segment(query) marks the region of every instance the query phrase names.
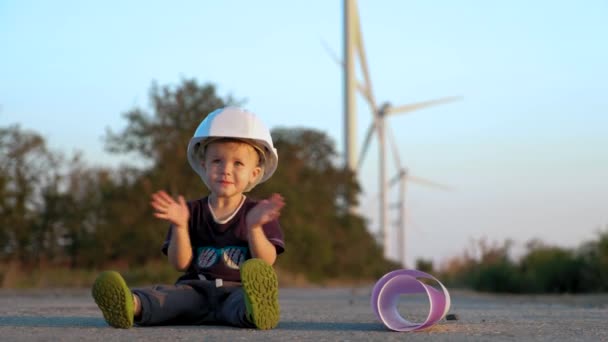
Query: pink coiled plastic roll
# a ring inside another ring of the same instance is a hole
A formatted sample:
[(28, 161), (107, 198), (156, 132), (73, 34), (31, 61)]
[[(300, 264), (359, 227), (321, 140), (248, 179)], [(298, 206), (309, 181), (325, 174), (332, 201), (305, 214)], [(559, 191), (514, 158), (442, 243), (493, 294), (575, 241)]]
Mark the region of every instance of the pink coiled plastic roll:
[[(371, 303), (373, 309), (376, 315), (389, 329), (402, 332), (420, 330), (431, 326), (443, 319), (449, 310), (451, 302), (449, 293), (442, 283), (432, 276), (424, 272), (416, 270), (409, 270), (403, 269), (390, 272), (382, 277), (375, 285), (372, 292)], [(403, 318), (398, 312), (397, 307), (400, 295), (404, 294), (425, 293), (428, 295), (430, 307), (429, 313), (425, 321), (421, 323), (417, 323), (411, 322)], [(443, 291), (439, 291), (436, 287), (424, 283), (418, 278), (431, 280), (437, 283)]]

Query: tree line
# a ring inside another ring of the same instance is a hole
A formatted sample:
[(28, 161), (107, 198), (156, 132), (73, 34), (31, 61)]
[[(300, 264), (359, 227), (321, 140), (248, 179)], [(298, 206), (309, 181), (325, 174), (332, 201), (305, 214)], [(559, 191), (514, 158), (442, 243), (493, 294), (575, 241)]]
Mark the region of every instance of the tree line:
[[(160, 247), (167, 231), (167, 224), (154, 218), (149, 203), (149, 194), (161, 188), (174, 195), (181, 194), (192, 200), (207, 195), (207, 189), (187, 162), (186, 147), (194, 131), (206, 114), (219, 107), (243, 104), (230, 96), (222, 98), (217, 94), (214, 84), (201, 84), (190, 78), (173, 87), (152, 85), (149, 92), (150, 110), (135, 108), (124, 112), (125, 128), (119, 131), (106, 130), (104, 138), (106, 150), (114, 154), (131, 156), (141, 161), (137, 166), (128, 164), (117, 167), (90, 166), (79, 153), (69, 156), (49, 148), (44, 138), (39, 133), (14, 125), (0, 128), (0, 261), (17, 262), (25, 267), (50, 267), (59, 265), (74, 268), (98, 269), (117, 262), (140, 265), (162, 258)], [(287, 203), (281, 217), (286, 243), (286, 252), (278, 260), (279, 267), (304, 276), (313, 282), (336, 278), (359, 279), (375, 279), (397, 266), (383, 258), (381, 248), (366, 229), (364, 218), (348, 211), (350, 205), (355, 204), (360, 189), (353, 174), (340, 166), (334, 143), (325, 133), (313, 129), (278, 127), (271, 132), (279, 154), (279, 168), (272, 178), (254, 189), (249, 195), (255, 198), (263, 198), (274, 192), (282, 193)]]
[(596, 239), (581, 243), (577, 248), (565, 248), (546, 244), (539, 240), (532, 240), (527, 243), (525, 253), (515, 261), (510, 252), (514, 242), (508, 240), (502, 243), (489, 243), (485, 238), (475, 242), (460, 256), (453, 257), (437, 270), (433, 270), (432, 262), (418, 259), (417, 268), (434, 273), (447, 284), (452, 287), (463, 287), (484, 292), (513, 293), (575, 293), (608, 292), (608, 225), (604, 229), (598, 230)]
[[(133, 108), (124, 113), (125, 127), (117, 132), (107, 129), (104, 139), (106, 151), (141, 161), (116, 167), (91, 166), (79, 152), (69, 156), (49, 148), (44, 138), (39, 133), (13, 125), (0, 128), (0, 264), (17, 263), (21, 269), (64, 267), (76, 270), (99, 270), (119, 263), (137, 267), (165, 261), (160, 249), (168, 224), (154, 218), (149, 203), (150, 194), (159, 189), (191, 199), (207, 196), (207, 189), (187, 162), (186, 147), (195, 129), (208, 112), (227, 105), (241, 105), (242, 101), (218, 95), (213, 84), (201, 84), (190, 78), (173, 87), (153, 84), (149, 91), (150, 109)], [(349, 207), (357, 204), (360, 188), (353, 174), (342, 167), (332, 139), (324, 133), (314, 129), (277, 127), (271, 133), (279, 154), (279, 167), (271, 179), (255, 188), (248, 196), (264, 198), (275, 192), (282, 194), (287, 203), (280, 220), (285, 234), (286, 251), (277, 261), (278, 268), (316, 283), (334, 280), (359, 280), (372, 281), (401, 266), (384, 259), (381, 247), (367, 230), (364, 218), (349, 211)], [(479, 291), (524, 293), (608, 291), (608, 226), (605, 231), (600, 231), (597, 240), (588, 242), (573, 250), (545, 245), (538, 241), (531, 242), (525, 255), (518, 262), (510, 259), (511, 242), (494, 246), (480, 240), (475, 251), (466, 251), (435, 270), (431, 261), (419, 260), (415, 268), (433, 273), (450, 286), (471, 288)], [(0, 266), (0, 280), (4, 276)]]

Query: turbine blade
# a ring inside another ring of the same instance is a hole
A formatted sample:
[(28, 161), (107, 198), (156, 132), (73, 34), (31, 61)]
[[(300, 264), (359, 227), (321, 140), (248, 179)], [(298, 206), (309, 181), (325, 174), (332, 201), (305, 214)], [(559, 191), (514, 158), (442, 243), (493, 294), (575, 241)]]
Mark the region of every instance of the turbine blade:
[(362, 84), (358, 82), (357, 83), (357, 89), (362, 95), (368, 103), (368, 104), (373, 115), (376, 119), (378, 112), (375, 101), (373, 98), (373, 96), (370, 92), (368, 88), (367, 88)]
[(414, 176), (408, 176), (408, 181), (410, 181), (417, 184), (427, 186), (441, 189), (445, 191), (450, 191), (450, 192), (454, 190), (452, 187), (432, 181), (422, 178)]
[(359, 59), (360, 64), (362, 71), (367, 92), (365, 96), (374, 110), (374, 116), (377, 112), (374, 108), (378, 108), (373, 95), (373, 89), (369, 72), (364, 46), (362, 33), (361, 29), (360, 18), (355, 6), (353, 9), (353, 14), (355, 29), (355, 43)]
[[(373, 113), (377, 113), (377, 111), (373, 97), (368, 90), (364, 85), (357, 81), (356, 88), (367, 101), (368, 102)], [(342, 68), (344, 67), (344, 63), (338, 56), (329, 46), (325, 40), (321, 39), (321, 43), (329, 57), (339, 66)]]
[(329, 46), (325, 40), (321, 39), (321, 43), (326, 52), (333, 61), (339, 66), (343, 68), (344, 67), (344, 63), (338, 56)]
[[(364, 85), (357, 81), (356, 88), (360, 93), (367, 101), (369, 103), (373, 113), (377, 112), (374, 101), (373, 97), (366, 87)], [(321, 39), (321, 43), (326, 52), (329, 56), (336, 64), (342, 68), (344, 67), (344, 63), (338, 56), (329, 46), (325, 40)]]
[(404, 105), (396, 107), (389, 107), (386, 113), (387, 115), (391, 114), (404, 113), (410, 112), (421, 109), (437, 105), (444, 104), (457, 101), (463, 98), (459, 96), (454, 96), (452, 97), (446, 97), (433, 100), (425, 101), (409, 104)]
[(388, 132), (388, 136), (391, 147), (392, 154), (396, 164), (396, 166), (398, 170), (402, 170), (401, 160), (399, 154), (398, 148), (396, 142), (396, 140), (389, 125), (386, 125), (385, 130)]
[(393, 176), (387, 183), (388, 186), (391, 187), (396, 185), (402, 180), (415, 183), (421, 185), (438, 188), (447, 191), (451, 191), (455, 190), (452, 187), (442, 184), (423, 178), (415, 176), (408, 175), (407, 169), (401, 168), (397, 175)]
[(373, 121), (368, 128), (362, 148), (359, 156), (357, 169), (360, 169), (365, 157), (367, 151), (369, 147), (371, 139), (375, 130), (375, 124)]
[(404, 169), (400, 169), (400, 170), (397, 175), (393, 176), (387, 183), (389, 187), (391, 187), (395, 185), (399, 182), (404, 178), (407, 177), (407, 171)]

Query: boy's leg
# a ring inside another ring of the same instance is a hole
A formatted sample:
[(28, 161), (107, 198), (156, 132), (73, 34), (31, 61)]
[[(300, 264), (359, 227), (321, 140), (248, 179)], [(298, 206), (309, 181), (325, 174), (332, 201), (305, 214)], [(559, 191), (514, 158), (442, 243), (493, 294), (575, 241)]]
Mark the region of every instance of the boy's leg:
[(134, 322), (140, 325), (178, 324), (198, 324), (214, 320), (214, 316), (209, 310), (210, 306), (208, 293), (204, 292), (200, 293), (194, 290), (190, 285), (158, 285), (154, 287), (130, 290), (119, 273), (112, 271), (105, 271), (98, 276), (92, 288), (92, 294), (106, 321), (110, 325), (117, 328), (129, 328), (133, 326), (135, 310), (134, 305), (134, 295), (137, 295), (140, 307), (140, 317)]
[(105, 271), (98, 276), (92, 288), (92, 295), (96, 303), (102, 311), (104, 318), (109, 325), (118, 328), (129, 328), (133, 325), (134, 307), (134, 303), (132, 294), (125, 282), (118, 272), (111, 271)]
[(280, 311), (278, 299), (278, 283), (276, 275), (272, 266), (260, 259), (250, 259), (243, 263), (240, 269), (244, 296), (248, 319), (259, 329), (273, 329), (279, 322)]
[(256, 328), (256, 325), (249, 318), (245, 302), (245, 297), (243, 288), (239, 286), (240, 287), (232, 287), (226, 288), (229, 293), (218, 305), (218, 319), (219, 323), (244, 328)]
[(134, 321), (138, 325), (145, 326), (162, 324), (169, 325), (197, 324), (210, 323), (216, 321), (211, 308), (211, 294), (205, 291), (197, 291), (189, 285), (183, 284), (176, 285), (158, 285), (146, 288), (137, 288), (132, 290), (134, 294), (138, 297), (141, 305), (141, 315)]

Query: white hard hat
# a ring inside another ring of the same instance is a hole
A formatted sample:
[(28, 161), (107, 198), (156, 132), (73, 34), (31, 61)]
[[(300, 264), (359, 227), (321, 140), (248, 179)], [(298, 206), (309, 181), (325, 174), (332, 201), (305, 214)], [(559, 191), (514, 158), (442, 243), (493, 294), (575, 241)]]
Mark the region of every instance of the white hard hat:
[(189, 143), (187, 151), (188, 160), (191, 166), (199, 175), (205, 184), (209, 187), (205, 171), (201, 165), (201, 152), (204, 147), (214, 140), (221, 138), (232, 138), (237, 140), (241, 140), (251, 145), (257, 150), (263, 154), (260, 166), (262, 169), (258, 177), (251, 182), (244, 191), (247, 192), (254, 188), (256, 185), (269, 179), (276, 170), (278, 162), (278, 157), (277, 150), (274, 148), (270, 132), (268, 129), (254, 113), (237, 107), (227, 107), (217, 109), (210, 113), (199, 125)]

